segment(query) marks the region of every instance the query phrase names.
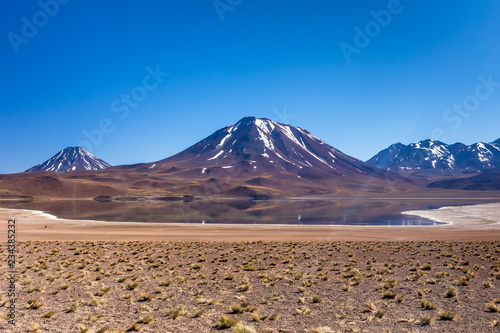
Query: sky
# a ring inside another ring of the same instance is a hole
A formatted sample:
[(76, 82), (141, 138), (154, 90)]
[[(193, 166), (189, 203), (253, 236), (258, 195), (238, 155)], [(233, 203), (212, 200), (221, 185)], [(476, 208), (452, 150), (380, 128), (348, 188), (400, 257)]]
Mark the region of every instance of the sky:
[(244, 116), (264, 117), (306, 129), (346, 154), (365, 160), (395, 142), (409, 143), (431, 138), (450, 143), (492, 142), (500, 137), (500, 1), (458, 1), (392, 0), (388, 1), (274, 0), (192, 0), (114, 0), (102, 1), (56, 0), (27, 1), (5, 0), (0, 3), (0, 144), (0, 173), (21, 172), (46, 160), (65, 147), (79, 145), (113, 165), (158, 161), (181, 151), (221, 128), (235, 123)]

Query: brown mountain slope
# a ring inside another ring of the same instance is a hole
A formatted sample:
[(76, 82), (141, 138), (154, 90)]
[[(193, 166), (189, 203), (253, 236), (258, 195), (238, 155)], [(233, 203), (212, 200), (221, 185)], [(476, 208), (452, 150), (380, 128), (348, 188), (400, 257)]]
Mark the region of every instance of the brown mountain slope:
[(253, 117), (245, 117), (235, 124), (221, 129), (187, 149), (169, 158), (156, 162), (114, 167), (98, 171), (42, 172), (26, 173), (0, 176), (0, 189), (12, 194), (42, 197), (60, 197), (75, 198), (103, 196), (191, 196), (212, 198), (237, 196), (255, 198), (294, 196), (329, 195), (344, 196), (380, 193), (403, 193), (421, 190), (424, 185), (422, 181), (381, 170), (345, 154), (303, 129)]

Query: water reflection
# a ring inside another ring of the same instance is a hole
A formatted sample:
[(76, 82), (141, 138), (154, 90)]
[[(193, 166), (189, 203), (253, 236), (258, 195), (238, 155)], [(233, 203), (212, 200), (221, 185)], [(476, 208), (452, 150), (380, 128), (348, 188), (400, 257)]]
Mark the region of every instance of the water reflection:
[(403, 215), (399, 213), (408, 210), (425, 209), (430, 206), (437, 207), (448, 205), (459, 205), (471, 202), (456, 200), (451, 202), (443, 201), (441, 205), (436, 205), (435, 200), (395, 200), (364, 200), (345, 199), (341, 200), (309, 200), (255, 201), (228, 200), (224, 201), (164, 202), (99, 202), (91, 200), (76, 200), (17, 202), (0, 202), (1, 207), (41, 210), (61, 218), (97, 220), (101, 221), (134, 222), (188, 223), (211, 224), (215, 223), (226, 224), (278, 224), (301, 225), (384, 225), (391, 226), (402, 225), (406, 226), (435, 225), (439, 223), (415, 216)]

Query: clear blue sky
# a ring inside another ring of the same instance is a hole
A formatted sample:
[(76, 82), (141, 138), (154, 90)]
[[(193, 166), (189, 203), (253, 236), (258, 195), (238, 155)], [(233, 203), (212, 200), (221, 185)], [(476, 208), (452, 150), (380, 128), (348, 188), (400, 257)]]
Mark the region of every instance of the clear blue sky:
[[(220, 0), (216, 9), (212, 0), (102, 1), (61, 0), (57, 13), (52, 0), (42, 0), (51, 15), (46, 14), (36, 1), (9, 1), (0, 4), (0, 173), (22, 171), (47, 159), (64, 147), (78, 145), (86, 138), (82, 131), (100, 130), (103, 137), (94, 136), (91, 152), (114, 165), (155, 161), (177, 153), (222, 127), (232, 124), (247, 115), (265, 117), (303, 127), (349, 155), (365, 160), (394, 142), (410, 143), (435, 136), (434, 129), (441, 128), (446, 143), (492, 141), (500, 137), (500, 86), (480, 87), (478, 77), (500, 82), (500, 1), (401, 1), (398, 7), (390, 1), (304, 1)], [(390, 22), (376, 23), (371, 11), (391, 10)], [(159, 78), (159, 85), (148, 73), (147, 66), (170, 74)], [(371, 35), (368, 46), (365, 40), (355, 40), (355, 26)], [(340, 45), (358, 47), (348, 63)], [(471, 112), (445, 111), (466, 101)], [(126, 104), (119, 99), (135, 92), (138, 103), (131, 99), (126, 115)]]

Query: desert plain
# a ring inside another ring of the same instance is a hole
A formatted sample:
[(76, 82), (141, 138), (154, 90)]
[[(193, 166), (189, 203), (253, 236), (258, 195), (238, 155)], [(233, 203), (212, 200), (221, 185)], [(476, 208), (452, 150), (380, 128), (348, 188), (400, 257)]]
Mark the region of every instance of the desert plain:
[[(133, 223), (63, 220), (42, 212), (16, 209), (0, 209), (0, 218), (5, 222), (10, 218), (16, 218), (17, 252), (17, 322), (15, 327), (7, 323), (8, 287), (7, 247), (4, 241), (0, 248), (2, 273), (0, 301), (1, 332), (193, 332), (498, 332), (500, 325), (500, 260), (500, 204), (489, 204), (438, 208), (434, 210), (406, 212), (446, 223), (434, 226), (283, 226)], [(1, 237), (6, 241), (6, 230)]]

